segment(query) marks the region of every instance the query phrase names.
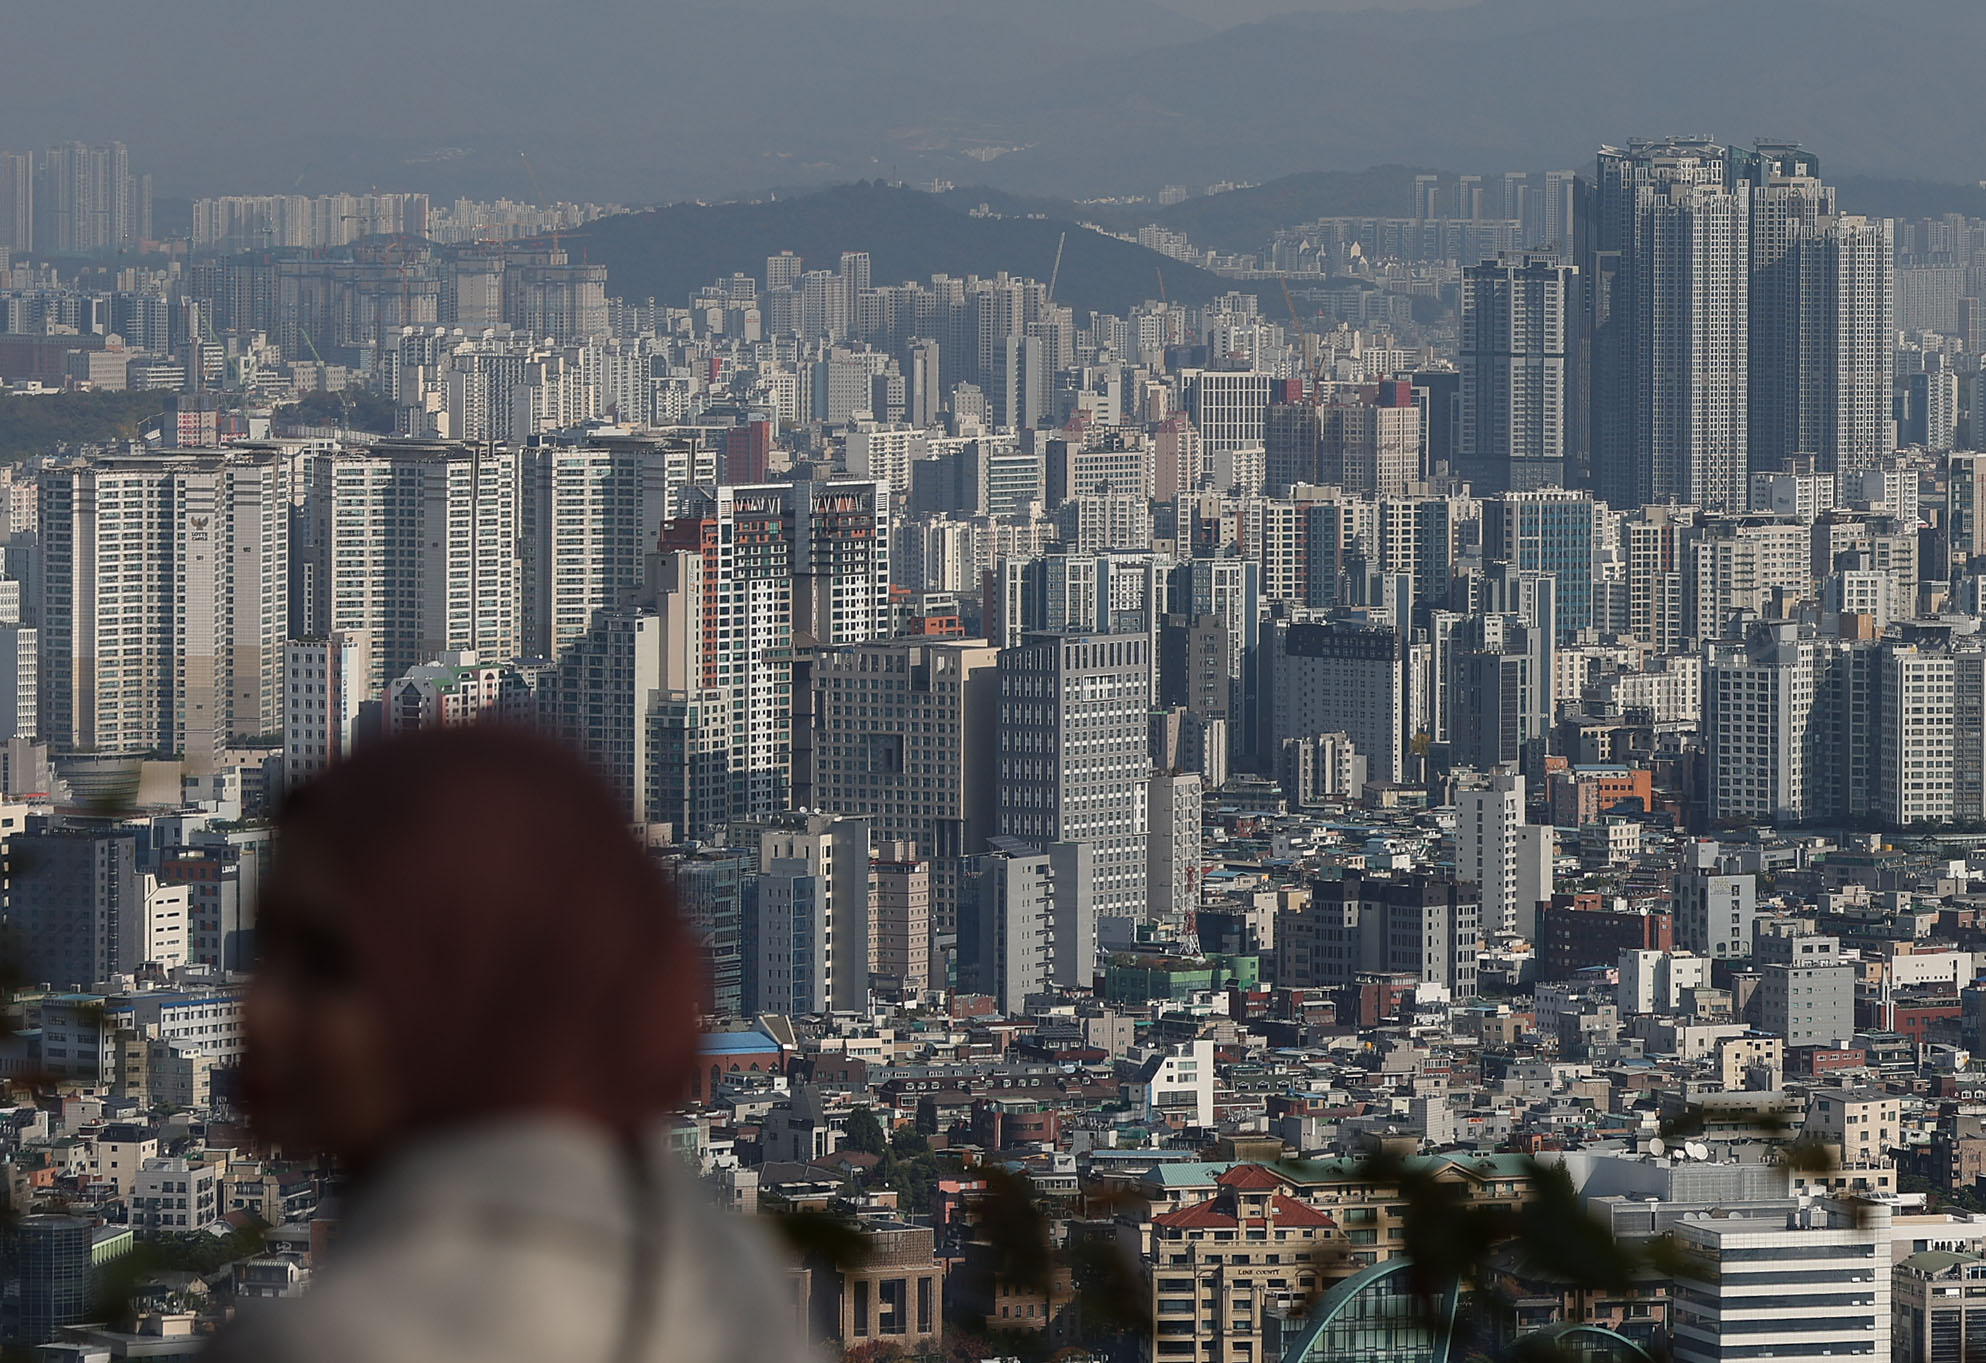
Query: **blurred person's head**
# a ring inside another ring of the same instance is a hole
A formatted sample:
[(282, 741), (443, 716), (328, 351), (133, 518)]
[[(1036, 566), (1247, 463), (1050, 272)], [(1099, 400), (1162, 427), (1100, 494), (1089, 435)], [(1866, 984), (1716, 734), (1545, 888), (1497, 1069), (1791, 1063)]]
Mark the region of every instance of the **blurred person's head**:
[(542, 739), (492, 725), (423, 732), (366, 749), (291, 796), (280, 817), (272, 878), (257, 915), (259, 961), (247, 1004), (244, 1088), (251, 1113), (264, 1135), (291, 1147), (320, 1149), (363, 1166), (409, 1136), (478, 1119), (525, 1113), (561, 1113), (592, 1121), (615, 1138), (632, 1141), (684, 1095), (693, 1061), (702, 985), (700, 958), (676, 910), (666, 879), (628, 831), (613, 796), (576, 756)]

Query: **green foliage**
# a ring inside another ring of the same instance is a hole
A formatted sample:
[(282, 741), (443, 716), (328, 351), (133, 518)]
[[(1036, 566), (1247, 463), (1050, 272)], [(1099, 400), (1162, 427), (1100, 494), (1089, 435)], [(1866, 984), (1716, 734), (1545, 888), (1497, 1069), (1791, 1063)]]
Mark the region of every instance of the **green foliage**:
[(927, 1137), (913, 1126), (897, 1129), (890, 1139), (890, 1152), (900, 1159), (906, 1159), (929, 1153), (930, 1147)]
[(380, 434), (391, 434), (396, 430), (394, 404), (388, 399), (356, 384), (345, 389), (342, 394), (319, 390), (304, 394), (295, 402), (277, 409), (276, 417), (305, 425), (336, 426), (349, 422), (352, 429)]
[(238, 1260), (260, 1253), (264, 1245), (264, 1236), (257, 1230), (238, 1230), (225, 1237), (201, 1233), (166, 1235), (140, 1245), (135, 1252), (135, 1257), (148, 1260), (148, 1269), (153, 1272), (176, 1271), (195, 1273), (204, 1276)]
[(77, 391), (42, 395), (17, 395), (0, 397), (0, 459), (12, 461), (68, 446), (109, 443), (134, 437), (164, 410), (164, 394), (154, 392)]
[(929, 1210), (936, 1191), (936, 1185), (943, 1172), (936, 1155), (926, 1148), (923, 1152), (907, 1158), (900, 1158), (893, 1150), (885, 1153), (879, 1170), (884, 1184), (898, 1192), (902, 1210), (912, 1214), (921, 1214)]
[(847, 1149), (880, 1157), (885, 1154), (887, 1145), (884, 1129), (875, 1112), (867, 1106), (861, 1106), (851, 1112), (845, 1124), (843, 1146)]
[(261, 1253), (265, 1242), (262, 1232), (248, 1228), (223, 1237), (199, 1233), (165, 1235), (139, 1243), (129, 1252), (111, 1261), (97, 1273), (93, 1316), (128, 1328), (134, 1317), (134, 1299), (142, 1285), (160, 1273), (185, 1271), (210, 1280), (229, 1264)]

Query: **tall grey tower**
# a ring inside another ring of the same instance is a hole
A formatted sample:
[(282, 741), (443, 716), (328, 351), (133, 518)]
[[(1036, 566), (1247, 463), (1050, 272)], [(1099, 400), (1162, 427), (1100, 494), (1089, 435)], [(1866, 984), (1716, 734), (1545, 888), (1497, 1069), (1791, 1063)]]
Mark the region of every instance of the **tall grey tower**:
[(1893, 308), (1894, 230), (1892, 220), (1840, 215), (1824, 225), (1802, 248), (1819, 259), (1813, 267), (1821, 281), (1820, 312), (1824, 329), (1819, 394), (1822, 409), (1818, 449), (1821, 467), (1845, 473), (1867, 469), (1895, 448), (1890, 369), (1894, 330)]
[(1568, 339), (1576, 301), (1577, 269), (1552, 252), (1488, 260), (1464, 270), (1461, 333), (1461, 443), (1465, 471), (1482, 493), (1565, 485)]
[(1735, 178), (1749, 187), (1752, 204), (1750, 459), (1755, 470), (1777, 470), (1792, 455), (1812, 455), (1823, 470), (1850, 472), (1865, 468), (1892, 448), (1889, 365), (1893, 309), (1893, 227), (1889, 221), (1837, 215), (1834, 191), (1820, 180), (1817, 158), (1795, 145), (1764, 144), (1732, 158)]
[(1797, 146), (1760, 144), (1754, 151), (1733, 153), (1734, 178), (1749, 190), (1752, 218), (1751, 242), (1749, 455), (1754, 469), (1777, 470), (1792, 456), (1819, 452), (1821, 404), (1819, 390), (1824, 350), (1819, 253), (1809, 249), (1822, 222), (1834, 215), (1834, 190), (1820, 180), (1817, 160)]
[(1094, 900), (1098, 915), (1141, 919), (1147, 916), (1149, 726), (1154, 658), (1146, 634), (1026, 633), (1017, 647), (1001, 650), (998, 663), (1000, 692), (995, 791), (997, 833), (1041, 852), (1069, 843), (1092, 844)]
[(1600, 493), (1619, 506), (1675, 501), (1721, 510), (1742, 509), (1748, 450), (1750, 196), (1730, 188), (1725, 147), (1706, 139), (1631, 142), (1627, 150), (1603, 147), (1598, 158), (1589, 276), (1591, 292), (1593, 469)]

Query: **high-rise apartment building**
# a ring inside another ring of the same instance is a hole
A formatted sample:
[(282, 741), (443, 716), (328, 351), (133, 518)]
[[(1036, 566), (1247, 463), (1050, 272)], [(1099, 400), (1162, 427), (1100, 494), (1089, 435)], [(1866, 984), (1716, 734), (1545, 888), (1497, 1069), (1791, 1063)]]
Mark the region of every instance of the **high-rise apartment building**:
[(1318, 408), (1317, 456), (1310, 480), (1377, 497), (1399, 497), (1421, 476), (1422, 416), (1411, 382), (1388, 380), (1348, 393)]
[(1484, 262), (1464, 270), (1461, 319), (1461, 446), (1465, 473), (1482, 493), (1566, 485), (1568, 376), (1567, 367), (1577, 306), (1577, 267), (1552, 254), (1529, 254)]
[(1812, 456), (1822, 470), (1848, 472), (1868, 467), (1891, 450), (1890, 353), (1893, 344), (1894, 240), (1890, 222), (1836, 214), (1834, 190), (1820, 179), (1817, 158), (1797, 145), (1760, 144), (1754, 151), (1733, 154), (1733, 174), (1751, 198), (1749, 457), (1754, 470), (1776, 470), (1797, 456)]
[(1589, 289), (1592, 333), (1592, 471), (1602, 497), (1618, 507), (1676, 500), (1719, 510), (1743, 507), (1748, 454), (1750, 195), (1734, 192), (1727, 182), (1727, 149), (1707, 140), (1633, 141), (1626, 150), (1604, 147), (1598, 155)]
[(661, 524), (669, 513), (673, 486), (684, 471), (678, 453), (661, 441), (608, 439), (585, 448), (537, 447), (523, 452), (519, 503), (520, 587), (522, 612), (519, 649), (528, 656), (553, 659), (589, 628), (599, 609), (631, 603), (640, 593), (647, 556), (654, 550)]
[(6, 845), (9, 878), (6, 921), (20, 948), (22, 977), (64, 988), (85, 988), (133, 970), (146, 960), (146, 877), (138, 870), (138, 834), (124, 829), (56, 828), (15, 834)]
[(39, 732), (40, 665), (40, 630), (23, 622), (23, 610), (33, 610), (20, 581), (0, 576), (0, 740), (35, 738)]
[(1893, 827), (1948, 822), (1958, 817), (1961, 737), (1972, 739), (1976, 757), (1977, 731), (1962, 736), (1957, 722), (1962, 676), (1971, 684), (1972, 713), (1978, 713), (1979, 656), (1903, 643), (1890, 643), (1883, 648), (1881, 666), (1879, 805), (1883, 821)]
[(116, 142), (95, 146), (75, 142), (55, 145), (34, 158), (33, 248), (45, 255), (84, 255), (135, 248), (151, 236), (151, 177), (132, 174), (126, 145)]
[[(715, 720), (716, 705), (705, 707), (683, 689), (668, 690), (668, 664), (684, 650), (668, 647), (670, 618), (644, 606), (599, 611), (588, 631), (572, 642), (538, 693), (538, 713), (546, 729), (583, 754), (617, 797), (632, 822), (666, 824), (680, 841), (704, 836), (732, 814), (722, 734), (702, 723), (707, 712)], [(703, 752), (695, 740), (701, 735), (718, 751), (715, 760)]]
[(1591, 415), (1596, 486), (1616, 506), (1674, 500), (1718, 511), (1743, 507), (1742, 481), (1749, 470), (1775, 471), (1795, 456), (1810, 456), (1825, 470), (1860, 470), (1891, 448), (1889, 391), (1894, 303), (1893, 227), (1887, 222), (1839, 214), (1814, 156), (1795, 145), (1762, 143), (1747, 152), (1692, 138), (1601, 149), (1587, 262), (1592, 350)]
[(33, 248), (35, 171), (33, 154), (0, 152), (0, 246), (17, 255), (27, 255)]
[(1824, 225), (1817, 236), (1803, 243), (1802, 254), (1818, 258), (1810, 268), (1819, 274), (1819, 310), (1822, 320), (1817, 399), (1821, 408), (1816, 451), (1823, 465), (1844, 473), (1867, 469), (1888, 455), (1895, 443), (1890, 402), (1890, 356), (1894, 331), (1894, 235), (1891, 221), (1843, 215)]
[(1946, 523), (1952, 576), (1956, 578), (1975, 566), (1974, 560), (1986, 558), (1986, 454), (1956, 452), (1948, 460)]
[(1186, 411), (1207, 455), (1263, 445), (1264, 423), (1270, 400), (1272, 377), (1268, 372), (1199, 370), (1181, 375)]
[(288, 641), (284, 644), (283, 717), (284, 786), (293, 788), (316, 777), (351, 753), (365, 707), (379, 698), (368, 686), (369, 648), (365, 635), (355, 633)]
[(787, 809), (792, 793), (795, 735), (795, 650), (807, 646), (830, 647), (886, 638), (892, 631), (889, 573), (894, 505), (886, 483), (839, 479), (834, 482), (719, 486), (701, 508), (663, 524), (664, 557), (682, 561), (669, 577), (664, 669), (681, 704), (696, 708), (695, 723), (680, 726), (681, 740), (694, 746), (698, 766), (715, 764), (725, 771), (717, 819)]
[(519, 488), (518, 451), (410, 441), (386, 441), (370, 448), (314, 455), (306, 464), (301, 537), (291, 568), (291, 596), (298, 635), (364, 632), (369, 642), (367, 688), (379, 692), (390, 679), (444, 652), (472, 650), (482, 657), (507, 660), (519, 653), (520, 593), (518, 578)]
[(1756, 469), (1776, 469), (1794, 455), (1819, 453), (1821, 405), (1817, 387), (1825, 319), (1821, 312), (1820, 278), (1807, 247), (1835, 212), (1835, 190), (1820, 179), (1817, 159), (1798, 146), (1762, 145), (1752, 152), (1733, 151), (1733, 177), (1751, 200), (1750, 271), (1750, 457)]
[(1622, 537), (1627, 553), (1627, 631), (1659, 653), (1676, 652), (1684, 643), (1684, 570), (1689, 542), (1695, 532), (1695, 517), (1687, 511), (1665, 506), (1648, 507), (1623, 524)]
[(1524, 777), (1514, 772), (1492, 772), (1457, 794), (1456, 876), (1479, 887), (1484, 934), (1514, 934), (1535, 941), (1538, 903), (1550, 900), (1553, 891), (1554, 829), (1526, 822)]
[(828, 813), (867, 816), (879, 842), (909, 842), (930, 866), (930, 929), (938, 937), (957, 933), (962, 860), (980, 853), (995, 830), (995, 742), (998, 713), (998, 649), (981, 641), (880, 640), (822, 650), (813, 661), (810, 806)]
[(288, 593), (290, 498), (286, 464), (274, 453), (121, 455), (52, 465), (42, 473), (38, 515), (42, 539), (36, 597), (41, 625), (42, 733), (57, 746), (80, 751), (183, 754), (195, 771), (206, 770), (222, 744), (279, 732), (284, 718), (283, 645), (290, 631)]
[(1769, 822), (1800, 821), (1816, 817), (1824, 806), (1826, 771), (1816, 713), (1826, 694), (1826, 661), (1819, 641), (1801, 638), (1795, 626), (1783, 625), (1755, 632), (1747, 639), (1712, 643), (1704, 667), (1702, 724), (1709, 765), (1707, 779), (1712, 819), (1739, 817)]
[(776, 816), (760, 830), (756, 894), (748, 896), (745, 908), (743, 1001), (746, 1013), (773, 1012), (795, 1015), (866, 1008), (869, 987), (871, 890), (869, 823), (866, 819), (801, 813)]
[(1000, 706), (998, 731), (997, 832), (1042, 852), (1065, 843), (1089, 844), (1093, 852), (1094, 906), (1100, 916), (1142, 919), (1147, 915), (1149, 716), (1154, 662), (1150, 640), (1143, 635), (1053, 634), (1029, 634), (999, 657)]

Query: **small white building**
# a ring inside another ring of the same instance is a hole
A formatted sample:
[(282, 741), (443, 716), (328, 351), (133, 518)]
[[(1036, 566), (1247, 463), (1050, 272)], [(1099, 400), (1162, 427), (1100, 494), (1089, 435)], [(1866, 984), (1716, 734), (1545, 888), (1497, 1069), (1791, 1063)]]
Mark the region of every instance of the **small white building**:
[(1214, 1042), (1205, 1038), (1173, 1046), (1147, 1049), (1135, 1079), (1138, 1089), (1132, 1099), (1140, 1104), (1147, 1123), (1175, 1119), (1203, 1128), (1214, 1126)]

